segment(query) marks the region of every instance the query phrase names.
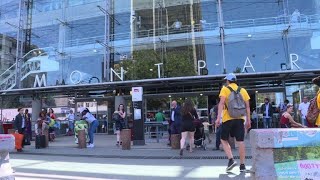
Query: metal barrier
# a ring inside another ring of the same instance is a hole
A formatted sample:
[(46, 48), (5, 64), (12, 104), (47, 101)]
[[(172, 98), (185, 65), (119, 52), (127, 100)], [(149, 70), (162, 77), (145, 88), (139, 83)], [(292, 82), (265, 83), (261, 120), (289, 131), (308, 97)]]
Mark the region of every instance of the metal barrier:
[(145, 129), (145, 136), (149, 137), (147, 138), (152, 138), (154, 136), (156, 137), (157, 141), (159, 144), (160, 136), (162, 137), (167, 131), (169, 127), (167, 126), (169, 125), (166, 121), (164, 122), (146, 122), (144, 123)]

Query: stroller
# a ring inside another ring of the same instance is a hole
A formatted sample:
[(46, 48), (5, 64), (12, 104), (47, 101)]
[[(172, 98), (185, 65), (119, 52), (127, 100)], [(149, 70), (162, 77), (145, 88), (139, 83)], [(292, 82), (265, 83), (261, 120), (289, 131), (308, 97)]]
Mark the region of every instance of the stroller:
[(194, 124), (196, 128), (196, 130), (194, 136), (194, 144), (196, 148), (203, 148), (203, 150), (206, 150), (207, 146), (206, 148), (205, 140), (204, 127), (201, 121), (200, 120), (196, 120), (195, 119)]
[[(201, 120), (196, 120), (192, 123), (194, 123), (196, 130), (194, 136), (194, 142), (195, 148), (203, 148), (203, 150), (206, 150), (207, 148), (205, 143), (205, 139), (204, 128), (202, 123)], [(190, 146), (189, 143), (186, 148), (186, 150), (189, 150)]]

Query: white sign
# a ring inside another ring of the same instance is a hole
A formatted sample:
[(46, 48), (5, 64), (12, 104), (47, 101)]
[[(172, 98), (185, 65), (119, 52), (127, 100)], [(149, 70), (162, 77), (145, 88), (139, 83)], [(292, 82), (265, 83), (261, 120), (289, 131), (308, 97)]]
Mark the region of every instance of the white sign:
[(134, 120), (140, 120), (142, 116), (141, 115), (141, 109), (134, 109)]
[(132, 100), (133, 102), (142, 101), (143, 92), (143, 88), (141, 87), (132, 87)]

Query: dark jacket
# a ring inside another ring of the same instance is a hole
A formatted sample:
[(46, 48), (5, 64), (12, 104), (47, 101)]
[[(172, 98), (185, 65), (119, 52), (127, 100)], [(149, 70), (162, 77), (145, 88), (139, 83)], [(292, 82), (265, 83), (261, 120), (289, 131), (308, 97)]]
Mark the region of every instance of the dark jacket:
[[(269, 103), (269, 107), (268, 112), (269, 117), (271, 117), (272, 119), (273, 113), (273, 108), (271, 103)], [(263, 115), (264, 118), (266, 115), (266, 104), (263, 104), (261, 107), (261, 112)]]
[[(181, 108), (182, 107), (178, 106), (174, 109), (172, 109), (171, 116), (172, 115), (173, 110), (174, 112), (174, 122), (178, 124), (181, 124), (182, 119), (181, 112)], [(170, 115), (170, 119), (171, 117)]]
[[(23, 132), (22, 131), (22, 121), (24, 120), (23, 116), (19, 113), (15, 118), (14, 123), (15, 130), (18, 130), (19, 133)], [(26, 121), (24, 124), (26, 125)]]
[(26, 120), (25, 131), (27, 134), (32, 134), (32, 128), (31, 115), (29, 112), (27, 116), (27, 114), (25, 114), (26, 119), (24, 120)]

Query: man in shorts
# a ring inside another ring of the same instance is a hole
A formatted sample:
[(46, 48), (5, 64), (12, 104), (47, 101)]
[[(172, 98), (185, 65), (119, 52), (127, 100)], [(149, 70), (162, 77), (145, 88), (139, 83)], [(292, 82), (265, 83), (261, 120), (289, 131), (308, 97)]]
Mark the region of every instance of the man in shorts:
[[(227, 75), (224, 79), (226, 80), (226, 86), (222, 87), (219, 95), (220, 101), (218, 107), (218, 113), (217, 117), (222, 117), (221, 137), (221, 141), (224, 150), (229, 160), (228, 165), (226, 171), (230, 171), (238, 164), (233, 158), (233, 156), (230, 145), (228, 142), (229, 137), (235, 137), (237, 143), (239, 147), (240, 161), (240, 172), (245, 172), (246, 168), (244, 163), (245, 159), (245, 143), (244, 145), (245, 127), (248, 129), (251, 127), (250, 113), (250, 109), (249, 102), (250, 98), (246, 90), (242, 88), (240, 89), (240, 93), (243, 99), (245, 106), (246, 116), (239, 117), (235, 118), (236, 117), (231, 117), (229, 113), (230, 109), (228, 109), (228, 99), (231, 93), (229, 87), (236, 91), (238, 90), (237, 79), (235, 75), (232, 73)], [(220, 118), (217, 118), (216, 122), (216, 126), (220, 127)]]

